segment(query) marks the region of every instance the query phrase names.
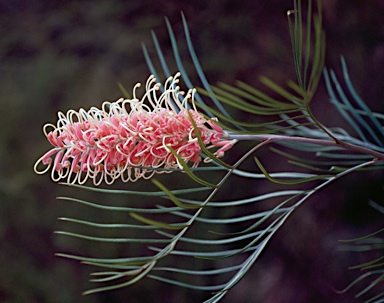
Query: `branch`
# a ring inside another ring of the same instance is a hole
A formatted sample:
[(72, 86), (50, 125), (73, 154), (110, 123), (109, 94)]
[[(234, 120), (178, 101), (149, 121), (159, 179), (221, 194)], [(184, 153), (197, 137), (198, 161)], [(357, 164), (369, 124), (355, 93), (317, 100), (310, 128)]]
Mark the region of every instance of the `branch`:
[(228, 139), (245, 140), (260, 141), (268, 143), (277, 142), (288, 142), (299, 143), (312, 144), (324, 146), (331, 146), (343, 148), (347, 150), (364, 154), (370, 155), (377, 159), (377, 160), (384, 161), (384, 154), (361, 146), (353, 144), (338, 140), (337, 141), (321, 139), (310, 138), (294, 136), (288, 136), (268, 134), (249, 134), (251, 135), (243, 134), (239, 134), (229, 133), (223, 138)]

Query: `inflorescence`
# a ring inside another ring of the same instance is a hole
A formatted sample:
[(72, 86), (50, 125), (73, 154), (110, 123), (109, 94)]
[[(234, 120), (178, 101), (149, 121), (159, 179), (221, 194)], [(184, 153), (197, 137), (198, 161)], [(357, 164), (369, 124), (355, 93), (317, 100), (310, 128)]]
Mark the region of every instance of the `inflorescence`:
[[(159, 92), (161, 86), (152, 75), (146, 81), (145, 92), (142, 98), (137, 98), (136, 91), (141, 86), (139, 82), (133, 87), (133, 99), (120, 99), (115, 102), (103, 102), (101, 109), (93, 107), (87, 111), (83, 109), (78, 111), (70, 110), (65, 114), (59, 111), (57, 125), (47, 124), (43, 127), (44, 134), (53, 147), (38, 160), (34, 167), (35, 172), (39, 174), (45, 173), (51, 169), (51, 176), (54, 181), (65, 180), (69, 183), (85, 183), (88, 179), (92, 179), (94, 184), (98, 185), (103, 181), (109, 185), (120, 178), (125, 182), (137, 180), (141, 178), (148, 179), (156, 173), (170, 172), (175, 169), (182, 169), (180, 162), (171, 151), (171, 147), (185, 163), (193, 162), (192, 167), (196, 167), (201, 161), (201, 154), (202, 150), (197, 138), (190, 115), (197, 127), (203, 143), (207, 148), (219, 147), (214, 154), (218, 157), (222, 157), (225, 151), (232, 147), (236, 140), (225, 140), (225, 131), (216, 124), (217, 118), (207, 119), (197, 111), (194, 102), (195, 89), (190, 89), (185, 95), (178, 85), (180, 72), (173, 77), (168, 78), (165, 83), (163, 93)], [(38, 167), (41, 163), (47, 167), (41, 172)], [(188, 108), (190, 102), (191, 109)]]

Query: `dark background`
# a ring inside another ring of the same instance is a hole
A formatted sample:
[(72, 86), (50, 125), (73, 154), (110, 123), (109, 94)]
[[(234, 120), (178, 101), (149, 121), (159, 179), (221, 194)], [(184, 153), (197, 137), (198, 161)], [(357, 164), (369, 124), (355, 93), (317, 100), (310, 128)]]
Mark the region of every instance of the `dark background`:
[[(239, 79), (257, 87), (259, 75), (265, 75), (282, 84), (294, 76), (286, 12), (293, 5), (291, 0), (229, 1), (225, 0), (173, 1), (111, 1), (107, 0), (85, 1), (1, 1), (0, 6), (0, 108), (1, 112), (0, 151), (1, 160), (0, 189), (0, 302), (56, 302), (60, 303), (77, 302), (201, 302), (208, 294), (188, 291), (150, 280), (144, 280), (131, 288), (90, 296), (82, 297), (80, 293), (91, 286), (88, 282), (90, 267), (53, 256), (56, 251), (83, 252), (95, 256), (99, 250), (110, 256), (130, 255), (115, 247), (69, 240), (52, 233), (62, 226), (56, 219), (68, 211), (69, 206), (55, 200), (58, 195), (69, 194), (70, 189), (53, 184), (48, 175), (38, 176), (33, 173), (33, 164), (49, 147), (41, 131), (43, 124), (56, 121), (56, 111), (99, 106), (103, 100), (115, 101), (121, 94), (116, 82), (121, 82), (129, 91), (136, 82), (144, 82), (149, 74), (141, 50), (141, 42), (145, 43), (154, 56), (154, 49), (149, 30), (154, 29), (166, 54), (172, 55), (164, 20), (166, 15), (173, 25), (176, 35), (183, 42), (183, 35), (180, 10), (186, 15), (198, 57), (210, 82), (222, 81), (230, 84)], [(296, 302), (360, 302), (352, 299), (357, 290), (353, 290), (341, 295), (336, 293), (361, 273), (346, 269), (364, 260), (364, 256), (355, 253), (337, 252), (339, 239), (352, 238), (377, 230), (383, 219), (366, 205), (369, 198), (382, 203), (381, 174), (368, 172), (362, 175), (354, 175), (336, 183), (323, 191), (297, 211), (273, 240), (251, 272), (225, 298), (222, 302)], [(324, 25), (327, 37), (327, 65), (340, 73), (339, 55), (344, 55), (348, 63), (351, 77), (357, 91), (374, 110), (382, 111), (384, 91), (384, 2), (380, 0), (325, 0), (324, 5)], [(337, 115), (330, 112), (324, 88), (320, 88), (312, 107), (321, 121), (328, 125), (344, 125)], [(119, 185), (131, 190), (136, 184)]]

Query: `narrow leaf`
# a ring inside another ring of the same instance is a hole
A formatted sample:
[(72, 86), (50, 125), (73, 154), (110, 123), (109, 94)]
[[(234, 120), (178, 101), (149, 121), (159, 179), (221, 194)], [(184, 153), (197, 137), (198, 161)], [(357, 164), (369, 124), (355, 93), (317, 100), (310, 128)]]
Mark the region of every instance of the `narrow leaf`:
[(187, 209), (194, 209), (201, 208), (201, 205), (194, 205), (182, 203), (179, 199), (168, 190), (161, 182), (156, 179), (151, 179), (152, 183), (154, 184), (165, 193), (176, 206)]
[[(169, 224), (162, 222), (154, 220), (149, 219), (142, 216), (138, 214), (134, 213), (129, 213), (131, 217), (139, 221), (149, 225), (151, 226), (155, 226), (161, 228), (172, 230), (179, 230), (184, 228), (188, 226), (188, 224), (173, 224)], [(160, 243), (167, 243), (167, 241), (163, 241), (165, 242), (157, 242)], [(142, 243), (152, 243), (149, 241), (145, 242)]]
[(291, 181), (283, 181), (273, 178), (266, 170), (258, 159), (259, 158), (255, 157), (255, 161), (260, 170), (261, 170), (267, 179), (275, 183), (283, 185), (292, 185), (304, 183), (316, 180), (322, 179), (326, 179), (330, 177), (332, 177), (332, 175), (318, 175), (311, 177), (293, 180)]

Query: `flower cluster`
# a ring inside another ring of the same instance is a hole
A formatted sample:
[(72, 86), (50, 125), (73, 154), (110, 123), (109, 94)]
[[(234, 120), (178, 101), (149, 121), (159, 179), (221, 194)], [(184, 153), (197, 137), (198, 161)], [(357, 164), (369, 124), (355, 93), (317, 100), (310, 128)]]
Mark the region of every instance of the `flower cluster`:
[[(135, 84), (132, 99), (120, 99), (115, 102), (103, 102), (101, 109), (93, 107), (88, 111), (81, 109), (77, 112), (73, 110), (69, 110), (66, 115), (59, 111), (57, 125), (46, 124), (43, 129), (48, 140), (54, 147), (43, 155), (36, 163), (34, 168), (36, 173), (42, 174), (51, 169), (51, 176), (54, 181), (65, 179), (69, 183), (77, 183), (82, 184), (91, 178), (94, 184), (98, 185), (103, 181), (109, 184), (120, 178), (124, 181), (135, 181), (140, 178), (149, 178), (156, 173), (170, 172), (174, 169), (183, 169), (178, 159), (171, 151), (170, 146), (187, 164), (190, 160), (195, 168), (201, 160), (201, 148), (196, 136), (190, 116), (193, 118), (203, 142), (206, 147), (219, 147), (214, 155), (221, 157), (236, 141), (223, 139), (225, 132), (215, 123), (216, 119), (207, 119), (196, 110), (194, 103), (194, 90), (189, 90), (185, 96), (177, 85), (180, 73), (168, 78), (164, 85), (164, 91), (160, 93), (160, 85), (153, 76), (149, 77), (146, 84), (144, 97), (138, 99), (135, 92), (141, 85)], [(47, 166), (42, 172), (37, 167), (42, 164)], [(189, 100), (193, 109), (188, 109)]]

